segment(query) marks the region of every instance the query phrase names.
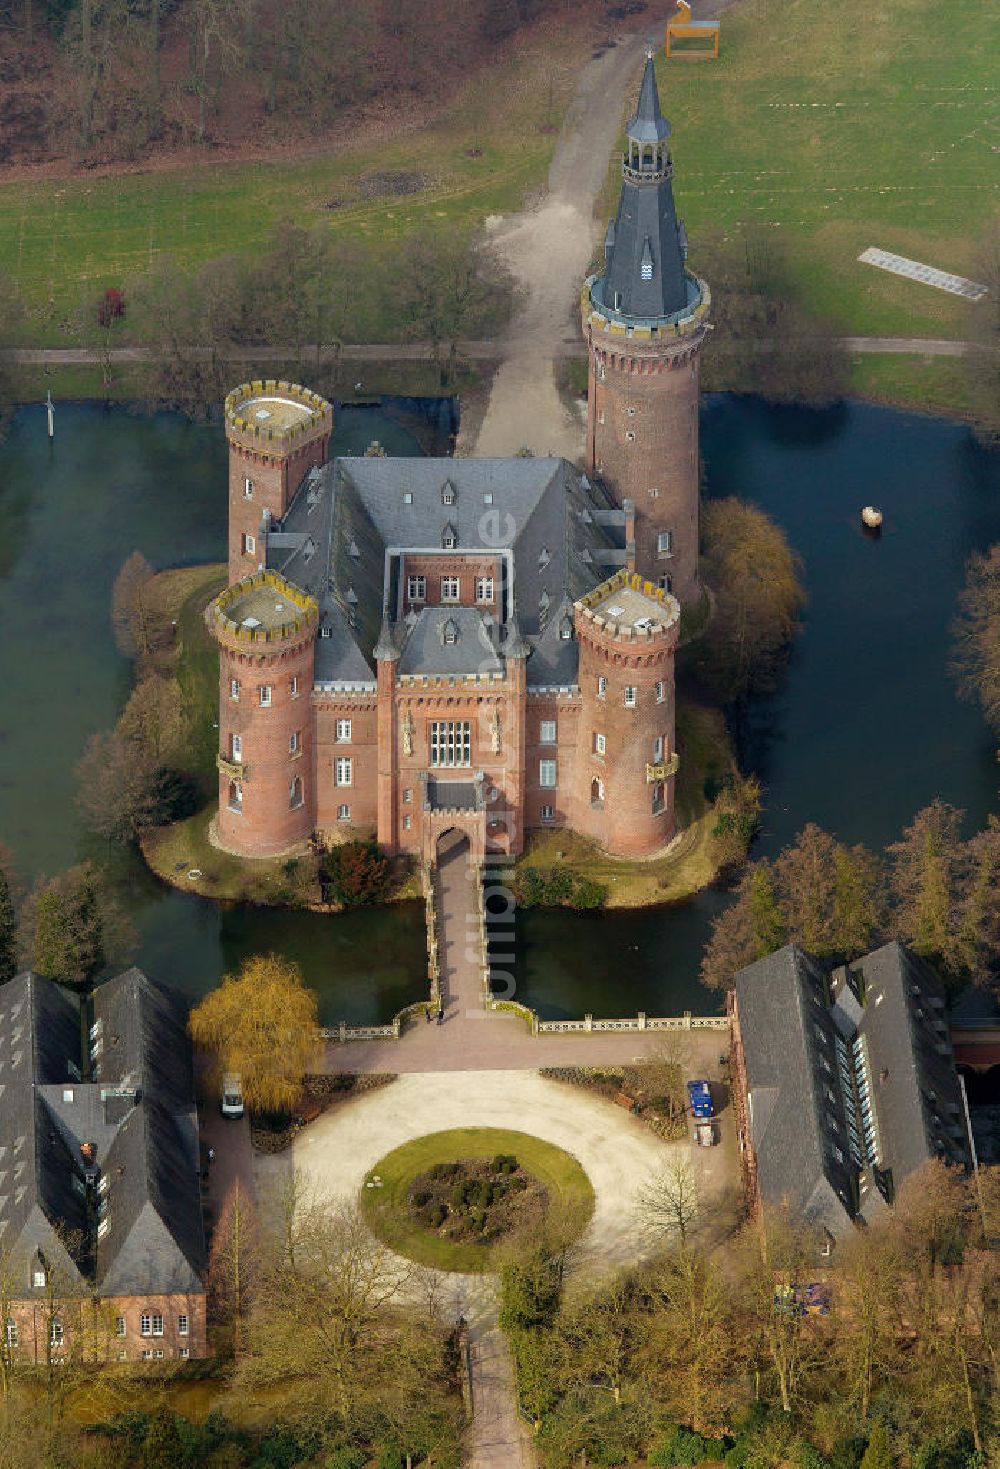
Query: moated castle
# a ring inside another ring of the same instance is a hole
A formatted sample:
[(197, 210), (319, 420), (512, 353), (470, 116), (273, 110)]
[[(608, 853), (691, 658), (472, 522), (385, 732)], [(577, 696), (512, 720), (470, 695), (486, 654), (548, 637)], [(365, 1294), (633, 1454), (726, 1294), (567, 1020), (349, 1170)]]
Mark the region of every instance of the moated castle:
[(219, 845), (259, 857), (289, 850), (312, 834), (374, 834), (385, 851), (433, 858), (439, 835), (456, 828), (468, 836), (473, 857), (522, 851), (525, 828), (571, 827), (621, 856), (649, 854), (667, 845), (675, 827), (674, 663), (681, 607), (698, 595), (698, 368), (709, 308), (708, 287), (686, 268), (686, 235), (675, 214), (668, 135), (650, 57), (627, 137), (620, 205), (606, 236), (604, 269), (585, 283), (581, 313), (590, 355), (586, 473), (561, 459), (326, 459), (333, 421), (331, 404), (301, 386), (271, 381), (243, 385), (225, 401), (229, 468), (229, 586), (206, 614), (220, 649)]

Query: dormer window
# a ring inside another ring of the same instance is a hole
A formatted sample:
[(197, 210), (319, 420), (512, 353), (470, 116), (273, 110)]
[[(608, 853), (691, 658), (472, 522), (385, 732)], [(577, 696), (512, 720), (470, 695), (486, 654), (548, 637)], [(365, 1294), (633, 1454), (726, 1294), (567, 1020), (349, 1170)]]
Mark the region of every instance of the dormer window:
[(649, 240), (647, 236), (644, 245), (640, 265), (640, 276), (643, 281), (652, 281), (653, 277), (653, 259)]
[(543, 569), (549, 564), (551, 557), (547, 547), (543, 546), (540, 551), (538, 561), (539, 568)]
[(442, 643), (445, 645), (453, 645), (457, 643), (458, 639), (458, 629), (457, 624), (450, 618), (442, 624), (441, 631)]
[(332, 636), (332, 628), (329, 624), (325, 623), (320, 627), (320, 635), (321, 639), (330, 639)]
[(404, 505), (413, 505), (413, 493), (407, 490), (403, 495), (403, 501)]
[(358, 598), (353, 588), (349, 586), (346, 596), (347, 603), (353, 606), (356, 606), (358, 602)]
[(447, 506), (454, 505), (456, 498), (455, 488), (451, 482), (446, 480), (442, 487), (441, 494), (442, 504)]
[(359, 559), (360, 555), (360, 551), (355, 541), (352, 540), (350, 544), (348, 554), (353, 559)]
[(573, 634), (573, 624), (572, 620), (569, 616), (565, 616), (560, 623), (560, 640), (572, 640)]
[(444, 549), (449, 550), (455, 549), (457, 545), (457, 532), (454, 526), (449, 522), (445, 526), (442, 532), (442, 545)]

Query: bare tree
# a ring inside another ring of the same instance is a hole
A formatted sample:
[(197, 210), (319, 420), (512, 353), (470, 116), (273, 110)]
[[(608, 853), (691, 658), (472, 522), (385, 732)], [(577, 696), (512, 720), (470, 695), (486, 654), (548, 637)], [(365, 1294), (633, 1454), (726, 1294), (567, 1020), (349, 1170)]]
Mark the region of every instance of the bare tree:
[(238, 1362), (243, 1354), (246, 1320), (254, 1300), (262, 1269), (262, 1243), (259, 1223), (254, 1205), (238, 1178), (224, 1200), (214, 1232), (208, 1270), (208, 1290), (210, 1304), (216, 1319), (232, 1327), (233, 1358)]
[(138, 550), (129, 556), (116, 577), (112, 595), (112, 621), (116, 643), (120, 651), (127, 657), (140, 659), (148, 657), (154, 646), (154, 620), (150, 602), (149, 589), (155, 573), (151, 565)]
[(674, 1238), (684, 1245), (696, 1216), (698, 1205), (698, 1186), (695, 1167), (686, 1149), (675, 1148), (668, 1162), (637, 1192), (636, 1211), (643, 1226), (648, 1233), (659, 1239)]

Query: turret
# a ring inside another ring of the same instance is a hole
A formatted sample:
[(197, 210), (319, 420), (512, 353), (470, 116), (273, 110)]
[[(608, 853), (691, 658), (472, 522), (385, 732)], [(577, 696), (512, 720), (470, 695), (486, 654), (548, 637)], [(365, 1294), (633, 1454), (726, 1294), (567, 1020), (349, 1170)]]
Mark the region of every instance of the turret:
[(315, 600), (270, 571), (254, 573), (226, 590), (206, 609), (206, 621), (220, 648), (219, 797), (216, 838), (222, 848), (247, 856), (271, 856), (290, 849), (308, 838), (316, 826), (316, 762), (310, 700), (314, 679), (314, 653), (319, 609)]
[(229, 452), (229, 581), (234, 584), (264, 564), (266, 534), (269, 523), (281, 519), (308, 470), (325, 462), (333, 423), (333, 408), (324, 398), (304, 387), (283, 381), (269, 380), (246, 383), (229, 393), (225, 401), (225, 421)]
[(673, 165), (668, 143), (672, 128), (661, 111), (652, 57), (648, 54), (637, 111), (628, 124), (620, 204), (605, 238), (603, 272), (588, 279), (581, 298), (583, 328), (589, 351), (587, 469), (602, 476), (620, 504), (634, 502), (636, 514), (635, 570), (685, 603), (697, 595), (699, 479), (698, 430), (699, 354), (706, 333), (710, 296), (707, 285), (687, 268), (688, 237), (676, 214), (672, 190)]
[(633, 573), (620, 572), (574, 605), (575, 627), (579, 648), (579, 683), (581, 699), (576, 778), (578, 797), (577, 819), (572, 823), (618, 856), (644, 856), (662, 849), (674, 835), (674, 779), (678, 765), (675, 737), (674, 660), (679, 634), (680, 607), (675, 598)]

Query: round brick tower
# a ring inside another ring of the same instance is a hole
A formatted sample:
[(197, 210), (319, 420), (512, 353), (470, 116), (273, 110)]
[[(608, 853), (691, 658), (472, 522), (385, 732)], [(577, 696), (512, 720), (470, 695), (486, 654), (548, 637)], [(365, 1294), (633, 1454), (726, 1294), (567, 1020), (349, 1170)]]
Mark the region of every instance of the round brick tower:
[(587, 466), (607, 483), (620, 504), (630, 500), (635, 512), (634, 569), (684, 603), (698, 594), (699, 502), (699, 354), (706, 334), (710, 295), (707, 284), (687, 269), (687, 236), (676, 216), (672, 192), (673, 165), (667, 141), (671, 129), (660, 108), (652, 57), (649, 53), (637, 111), (628, 125), (620, 205), (605, 239), (605, 271), (587, 280), (581, 299), (583, 327), (589, 354)]
[(310, 699), (314, 678), (314, 656), (318, 617), (317, 602), (270, 571), (255, 573), (225, 590), (207, 609), (206, 618), (220, 651), (219, 798), (216, 839), (219, 846), (244, 856), (273, 856), (308, 838), (316, 826), (316, 765)]
[(575, 604), (575, 626), (579, 649), (579, 683), (581, 698), (576, 785), (578, 800), (575, 826), (617, 856), (644, 856), (663, 848), (675, 833), (674, 788), (678, 760), (675, 744), (674, 658), (679, 636), (680, 606), (674, 597), (633, 573), (621, 572)]
[(325, 463), (333, 424), (333, 409), (327, 401), (307, 388), (283, 381), (263, 380), (241, 385), (225, 397), (225, 418), (229, 455), (229, 578), (231, 585), (259, 568), (264, 559), (260, 530), (263, 521), (281, 519), (309, 468)]

